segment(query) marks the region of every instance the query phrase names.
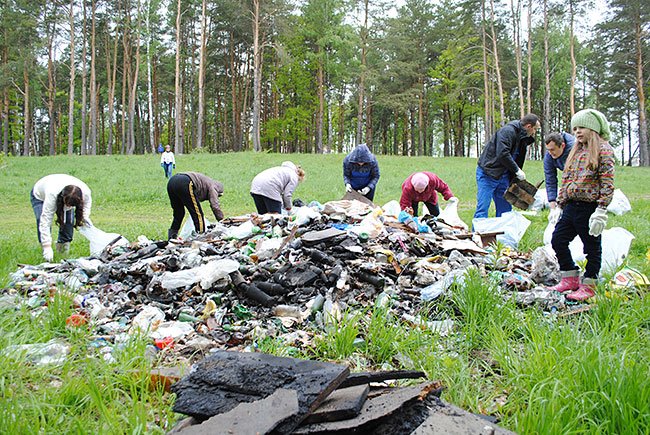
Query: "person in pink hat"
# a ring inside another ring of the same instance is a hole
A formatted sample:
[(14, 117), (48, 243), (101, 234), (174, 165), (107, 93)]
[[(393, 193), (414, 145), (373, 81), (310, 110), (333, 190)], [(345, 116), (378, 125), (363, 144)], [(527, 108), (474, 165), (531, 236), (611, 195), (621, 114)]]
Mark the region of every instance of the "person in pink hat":
[(401, 209), (414, 216), (418, 215), (419, 202), (424, 202), (430, 214), (434, 216), (438, 216), (440, 212), (438, 204), (438, 193), (442, 194), (444, 199), (451, 202), (457, 203), (458, 199), (453, 194), (448, 185), (432, 172), (423, 171), (411, 174), (402, 184), (402, 192), (400, 200), (400, 205)]

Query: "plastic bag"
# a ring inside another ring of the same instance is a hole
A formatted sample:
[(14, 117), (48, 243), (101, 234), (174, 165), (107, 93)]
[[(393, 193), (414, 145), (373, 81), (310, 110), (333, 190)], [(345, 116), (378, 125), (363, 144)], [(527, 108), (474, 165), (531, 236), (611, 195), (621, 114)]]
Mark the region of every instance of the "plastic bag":
[(534, 201), (527, 210), (534, 211), (539, 211), (545, 208), (549, 208), (549, 203), (546, 190), (544, 189), (538, 189), (534, 197)]
[(458, 214), (458, 202), (452, 203), (448, 202), (444, 209), (439, 213), (438, 219), (453, 227), (461, 228), (468, 231), (468, 226), (462, 221)]
[(607, 208), (607, 211), (619, 216), (631, 211), (632, 207), (628, 199), (624, 193), (619, 189), (615, 189), (614, 191), (612, 200)]
[(525, 233), (530, 224), (529, 220), (519, 213), (515, 211), (502, 213), (501, 217), (489, 218), (475, 218), (472, 222), (474, 230), (478, 233), (486, 233), (503, 231), (505, 233), (496, 236), (496, 239), (502, 243), (513, 248), (517, 248), (518, 243)]
[(79, 233), (89, 240), (90, 246), (90, 255), (97, 255), (101, 253), (108, 244), (118, 239), (113, 245), (128, 245), (129, 241), (119, 234), (115, 233), (107, 233), (94, 226), (83, 225), (79, 229)]
[[(192, 219), (187, 219), (185, 223), (181, 229), (178, 236), (181, 239), (187, 239), (192, 236), (193, 232), (195, 231), (195, 227)], [(208, 227), (211, 223), (208, 219), (207, 220), (204, 215), (204, 228), (208, 228)]]
[(397, 217), (400, 213), (401, 209), (399, 204), (400, 203), (394, 200), (391, 200), (382, 207), (383, 212), (385, 216), (387, 216), (397, 218)]

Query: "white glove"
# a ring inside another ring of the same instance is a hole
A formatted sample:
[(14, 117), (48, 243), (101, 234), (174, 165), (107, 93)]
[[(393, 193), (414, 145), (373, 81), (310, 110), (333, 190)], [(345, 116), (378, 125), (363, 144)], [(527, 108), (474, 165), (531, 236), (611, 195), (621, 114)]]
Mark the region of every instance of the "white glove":
[(604, 230), (608, 219), (606, 209), (601, 208), (597, 208), (590, 217), (589, 222), (589, 234), (595, 237), (600, 236)]
[(53, 255), (54, 255), (52, 247), (44, 247), (43, 250), (43, 259), (48, 262), (51, 262), (53, 259)]
[(548, 222), (553, 225), (556, 225), (560, 218), (562, 213), (562, 210), (558, 205), (550, 210), (548, 217)]
[(346, 188), (346, 192), (351, 192), (352, 190), (352, 186), (350, 184), (346, 184), (345, 186)]
[(526, 176), (523, 170), (521, 169), (520, 169), (515, 173), (515, 177), (519, 180), (525, 180), (526, 178)]
[(457, 197), (453, 196), (449, 198), (448, 202), (452, 204), (456, 204), (460, 201), (459, 200)]
[(370, 188), (367, 186), (363, 188), (358, 192), (365, 196), (367, 194), (370, 192)]

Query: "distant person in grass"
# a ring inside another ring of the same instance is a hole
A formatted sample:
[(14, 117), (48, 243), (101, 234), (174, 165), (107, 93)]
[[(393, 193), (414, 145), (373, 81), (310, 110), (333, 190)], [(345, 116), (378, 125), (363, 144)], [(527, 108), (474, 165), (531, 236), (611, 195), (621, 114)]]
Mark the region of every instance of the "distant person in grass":
[[(613, 150), (608, 141), (611, 135), (608, 121), (602, 113), (593, 109), (585, 109), (578, 112), (572, 117), (571, 124), (576, 138), (576, 142), (567, 158), (562, 178), (562, 184), (557, 199), (557, 204), (561, 214), (553, 233), (551, 243), (557, 257), (561, 273), (561, 282), (550, 289), (566, 294), (567, 300), (582, 301), (594, 296), (602, 259), (602, 240), (601, 235), (607, 223), (607, 207), (613, 198), (614, 186), (614, 159)], [(572, 259), (569, 244), (576, 236), (580, 237), (587, 260), (583, 280), (579, 279), (579, 268)]]
[(170, 144), (165, 147), (165, 152), (162, 153), (161, 158), (161, 167), (163, 168), (166, 178), (169, 179), (172, 177), (172, 170), (175, 169), (175, 158), (174, 154), (171, 150)]
[(267, 169), (255, 176), (251, 184), (250, 193), (254, 201), (258, 214), (275, 213), (281, 213), (283, 206), (290, 215), (292, 208), (292, 195), (298, 184), (304, 180), (305, 172), (300, 166), (296, 166), (292, 161), (285, 161), (280, 166)]
[(185, 207), (188, 210), (196, 232), (201, 233), (205, 232), (205, 226), (204, 215), (201, 207), (200, 202), (208, 200), (215, 217), (218, 221), (223, 219), (224, 215), (220, 207), (219, 198), (224, 192), (223, 184), (208, 177), (200, 173), (190, 172), (177, 174), (171, 177), (167, 184), (167, 190), (173, 212), (173, 220), (171, 226), (168, 231), (168, 239), (173, 239), (178, 237), (178, 233), (185, 215)]
[(477, 192), (477, 203), (474, 218), (487, 218), (491, 200), (495, 202), (496, 216), (500, 217), (502, 213), (511, 211), (513, 206), (503, 197), (513, 178), (524, 181), (526, 177), (523, 168), (527, 150), (527, 146), (534, 143), (536, 132), (540, 125), (538, 116), (532, 113), (524, 116), (521, 120), (511, 121), (495, 133), (485, 146), (480, 156), (476, 170)]
[(44, 261), (53, 261), (51, 226), (54, 216), (56, 216), (56, 222), (59, 227), (58, 237), (56, 245), (57, 251), (62, 254), (68, 254), (73, 235), (74, 229), (84, 225), (91, 225), (90, 216), (92, 201), (90, 189), (84, 182), (72, 176), (65, 174), (52, 174), (39, 179), (35, 184), (30, 193), (30, 199), (36, 220), (38, 240), (42, 247)]
[(438, 204), (438, 193), (442, 194), (444, 199), (452, 203), (458, 203), (458, 199), (453, 194), (448, 185), (443, 181), (434, 173), (425, 171), (411, 174), (402, 184), (402, 192), (400, 200), (400, 205), (401, 209), (414, 216), (418, 216), (419, 203), (423, 202), (431, 215), (437, 216), (441, 213)]
[(568, 156), (575, 142), (575, 138), (570, 134), (565, 132), (559, 133), (555, 132), (547, 135), (544, 140), (545, 141), (546, 153), (543, 162), (547, 197), (551, 210), (548, 217), (549, 222), (556, 224), (561, 212), (556, 203), (558, 187), (557, 170), (563, 171)]
[(380, 177), (379, 163), (366, 144), (359, 144), (344, 158), (343, 165), (343, 177), (347, 193), (348, 192), (355, 190), (370, 200), (374, 200), (375, 189)]

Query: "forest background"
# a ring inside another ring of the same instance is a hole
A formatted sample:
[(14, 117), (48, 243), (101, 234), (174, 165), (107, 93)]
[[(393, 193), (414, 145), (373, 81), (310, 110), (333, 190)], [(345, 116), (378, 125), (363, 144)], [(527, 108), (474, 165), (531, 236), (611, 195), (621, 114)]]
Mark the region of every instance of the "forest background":
[[(6, 0), (0, 4), (0, 139), (4, 155), (109, 154), (153, 153), (159, 143), (170, 144), (176, 153), (240, 151), (244, 150), (313, 153), (344, 152), (357, 143), (368, 142), (375, 153), (396, 155), (473, 156), (497, 128), (529, 111), (540, 114), (543, 133), (568, 129), (572, 113), (587, 106), (605, 112), (614, 130), (612, 141), (620, 164), (650, 166), (645, 99), (648, 90), (650, 3), (642, 0), (608, 0), (595, 5), (586, 0), (441, 0), (404, 0), (396, 6), (386, 0)], [(543, 156), (543, 140), (529, 150), (532, 159)]]

